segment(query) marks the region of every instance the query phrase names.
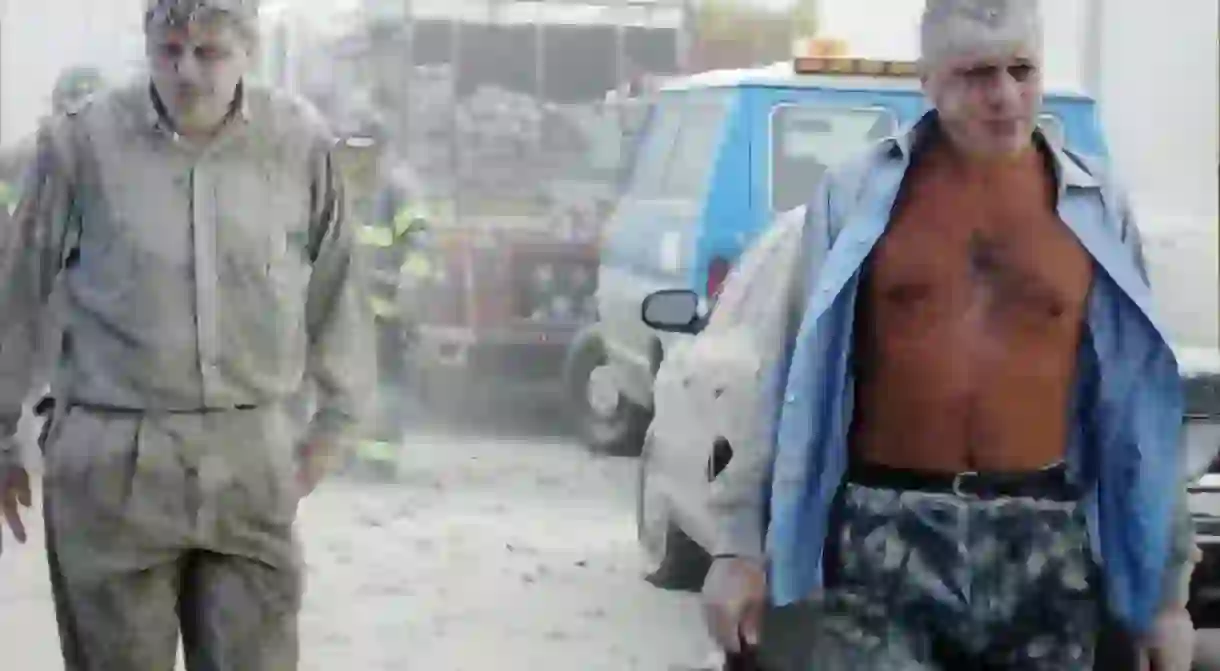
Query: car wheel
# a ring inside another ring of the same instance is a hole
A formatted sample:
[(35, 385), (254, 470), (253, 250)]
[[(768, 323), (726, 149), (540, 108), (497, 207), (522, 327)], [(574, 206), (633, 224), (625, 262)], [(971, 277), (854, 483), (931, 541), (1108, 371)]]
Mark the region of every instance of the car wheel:
[(574, 367), (568, 384), (572, 418), (583, 440), (594, 452), (615, 456), (633, 457), (640, 455), (648, 425), (651, 420), (650, 413), (629, 400), (618, 388), (604, 353), (591, 347), (578, 361)]
[(638, 461), (637, 516), (637, 536), (646, 560), (646, 581), (658, 588), (673, 591), (696, 592), (701, 590), (711, 563), (709, 554), (671, 521), (667, 511), (667, 504), (662, 493), (655, 487), (650, 487), (648, 474), (651, 461), (647, 456), (651, 441), (647, 440), (643, 453)]

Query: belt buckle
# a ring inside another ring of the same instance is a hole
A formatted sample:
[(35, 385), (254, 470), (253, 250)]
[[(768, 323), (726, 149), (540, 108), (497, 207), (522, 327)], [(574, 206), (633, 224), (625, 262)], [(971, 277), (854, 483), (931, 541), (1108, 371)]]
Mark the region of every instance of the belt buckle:
[(968, 471), (955, 474), (952, 483), (951, 490), (954, 495), (960, 497), (966, 497), (967, 493), (962, 490), (963, 483), (970, 478), (976, 477), (980, 474), (975, 471)]

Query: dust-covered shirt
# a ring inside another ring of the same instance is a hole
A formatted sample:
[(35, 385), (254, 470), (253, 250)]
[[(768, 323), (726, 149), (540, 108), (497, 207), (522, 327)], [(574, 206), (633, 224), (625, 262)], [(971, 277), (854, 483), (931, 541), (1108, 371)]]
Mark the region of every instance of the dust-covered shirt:
[(98, 96), (75, 113), (48, 121), (40, 130), (37, 153), (13, 221), (0, 246), (0, 445), (9, 444), (29, 388), (31, 352), (37, 349), (38, 320), (59, 278), (63, 283), (66, 338), (55, 393), (66, 402), (151, 411), (221, 410), (279, 403), (312, 382), (319, 396), (310, 437), (338, 442), (350, 436), (373, 388), (372, 322), (367, 310), (331, 138), (319, 116), (306, 104), (287, 95), (244, 85), (233, 115), (206, 146), (189, 145), (172, 130), (149, 83), (145, 80)]

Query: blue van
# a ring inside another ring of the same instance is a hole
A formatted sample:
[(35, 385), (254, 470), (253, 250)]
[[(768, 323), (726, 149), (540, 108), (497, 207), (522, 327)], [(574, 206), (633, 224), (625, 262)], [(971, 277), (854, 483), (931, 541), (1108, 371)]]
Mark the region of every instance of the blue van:
[[(918, 119), (927, 108), (913, 64), (855, 59), (805, 58), (765, 68), (708, 72), (669, 82), (656, 93), (631, 173), (614, 213), (606, 223), (598, 276), (597, 319), (573, 344), (566, 371), (575, 418), (589, 446), (600, 452), (638, 456), (650, 418), (653, 380), (670, 339), (690, 336), (657, 333), (640, 320), (640, 306), (647, 294), (660, 289), (686, 288), (713, 298), (738, 256), (778, 214), (804, 204), (826, 169)], [(1051, 91), (1047, 93), (1042, 125), (1080, 155), (1103, 155), (1105, 151), (1093, 100), (1077, 92)]]

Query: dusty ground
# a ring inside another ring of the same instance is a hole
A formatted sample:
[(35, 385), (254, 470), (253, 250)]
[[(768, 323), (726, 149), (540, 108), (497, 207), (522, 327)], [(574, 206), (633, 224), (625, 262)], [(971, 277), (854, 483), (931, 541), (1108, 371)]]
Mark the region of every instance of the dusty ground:
[[(573, 444), (555, 439), (486, 440), (419, 436), (410, 438), (399, 485), (363, 485), (337, 479), (303, 504), (301, 529), (310, 567), (307, 601), (303, 617), (303, 670), (318, 671), (340, 668), (457, 671), (661, 671), (692, 666), (706, 659), (708, 648), (692, 599), (656, 591), (642, 581), (634, 537), (632, 461), (595, 459)], [(0, 647), (4, 668), (19, 671), (60, 670), (40, 538), (21, 548), (8, 542), (0, 562)]]
[[(301, 529), (310, 567), (307, 601), (303, 617), (303, 671), (359, 669), (462, 671), (666, 671), (696, 667), (707, 660), (709, 648), (692, 598), (656, 591), (643, 582), (633, 527), (634, 461), (593, 458), (569, 441), (557, 438), (499, 438), (411, 436), (398, 484), (362, 484), (349, 480), (332, 480), (303, 505)], [(59, 671), (60, 665), (39, 536), (24, 548), (8, 543), (0, 562), (0, 667), (17, 671)], [(1220, 670), (1220, 632), (1203, 634), (1199, 668)]]

